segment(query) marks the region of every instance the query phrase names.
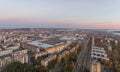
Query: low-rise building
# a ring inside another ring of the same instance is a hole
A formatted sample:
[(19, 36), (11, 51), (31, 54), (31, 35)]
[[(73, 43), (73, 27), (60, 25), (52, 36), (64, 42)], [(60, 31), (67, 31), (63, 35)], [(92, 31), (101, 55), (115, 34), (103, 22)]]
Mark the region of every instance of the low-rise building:
[(13, 52), (10, 54), (8, 54), (0, 56), (0, 68), (12, 62), (19, 62), (24, 63), (28, 63), (28, 57), (27, 50), (18, 50), (20, 51)]
[(11, 54), (13, 50), (7, 49), (9, 50), (4, 50), (0, 51), (0, 56)]
[(14, 54), (14, 59), (12, 60), (17, 61), (23, 63), (28, 63), (28, 55), (26, 54)]
[(37, 58), (42, 56), (45, 55), (49, 54), (45, 51), (41, 51), (41, 52), (34, 53), (36, 54), (34, 56), (36, 60)]
[(28, 63), (28, 57), (27, 50), (22, 50), (15, 52), (12, 54), (14, 62), (15, 61), (17, 61), (23, 63)]
[(69, 54), (69, 51), (64, 51), (58, 55), (60, 56), (58, 57), (62, 58), (66, 55)]
[(15, 50), (19, 49), (20, 45), (20, 43), (18, 43), (14, 46), (12, 46), (5, 48), (11, 50)]
[(13, 62), (12, 57), (8, 56), (4, 57), (1, 57), (0, 60), (0, 68), (12, 62), (12, 60)]
[(44, 49), (46, 50), (48, 54), (50, 53), (61, 52), (65, 47), (65, 45), (63, 44), (58, 44), (60, 45), (56, 45), (52, 47)]
[[(30, 42), (28, 43), (29, 47), (30, 48), (32, 48), (33, 46), (33, 49), (30, 49), (35, 51), (37, 50), (38, 52), (38, 47), (40, 50), (44, 50), (47, 51), (48, 55), (49, 54), (62, 51), (65, 47), (65, 43), (64, 42), (58, 43), (53, 45), (40, 42), (41, 41), (32, 41), (34, 42)], [(31, 46), (32, 47), (30, 47), (30, 46)]]
[(48, 62), (49, 62), (56, 59), (57, 55), (51, 55), (49, 56), (43, 60), (41, 60), (41, 65), (44, 66), (48, 66)]

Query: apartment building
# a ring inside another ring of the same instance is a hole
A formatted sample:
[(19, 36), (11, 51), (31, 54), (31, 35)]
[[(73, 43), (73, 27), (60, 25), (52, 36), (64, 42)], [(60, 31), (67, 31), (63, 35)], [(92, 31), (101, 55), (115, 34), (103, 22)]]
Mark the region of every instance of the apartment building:
[(13, 50), (9, 49), (8, 50), (4, 50), (0, 51), (0, 56), (11, 54)]
[(17, 61), (23, 63), (28, 63), (28, 57), (27, 50), (22, 50), (15, 52), (12, 54), (14, 62), (15, 61)]
[(20, 51), (13, 52), (10, 54), (5, 55), (1, 56), (0, 57), (0, 68), (12, 62), (19, 62), (24, 63), (28, 63), (28, 57), (27, 50), (18, 50)]
[(12, 62), (12, 60), (13, 62), (12, 57), (8, 56), (4, 57), (1, 57), (0, 60), (0, 68)]
[(92, 61), (90, 65), (90, 72), (101, 72), (101, 63), (96, 61)]
[(48, 66), (48, 63), (51, 61), (56, 59), (57, 55), (51, 55), (49, 56), (43, 60), (41, 60), (41, 65), (44, 66)]
[(69, 54), (69, 51), (64, 51), (58, 55), (60, 56), (58, 57), (62, 58), (66, 55)]
[(49, 54), (45, 51), (41, 51), (41, 52), (34, 53), (36, 54), (34, 56), (36, 60), (37, 58), (42, 56), (45, 55)]
[(50, 53), (61, 52), (65, 47), (65, 45), (63, 44), (59, 44), (61, 45), (56, 45), (52, 47), (44, 49), (46, 50), (48, 54)]
[(99, 47), (94, 47), (96, 46), (92, 47), (91, 54), (92, 59), (94, 60), (95, 59), (96, 60), (101, 58), (107, 61), (109, 61), (109, 58), (107, 58), (107, 55), (104, 49), (105, 48)]

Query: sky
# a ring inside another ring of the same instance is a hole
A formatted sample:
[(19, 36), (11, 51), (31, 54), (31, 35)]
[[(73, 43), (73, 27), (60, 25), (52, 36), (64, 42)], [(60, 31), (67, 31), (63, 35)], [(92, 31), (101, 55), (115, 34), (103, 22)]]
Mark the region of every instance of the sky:
[(120, 29), (120, 0), (0, 0), (0, 28), (38, 28), (81, 28), (97, 29)]

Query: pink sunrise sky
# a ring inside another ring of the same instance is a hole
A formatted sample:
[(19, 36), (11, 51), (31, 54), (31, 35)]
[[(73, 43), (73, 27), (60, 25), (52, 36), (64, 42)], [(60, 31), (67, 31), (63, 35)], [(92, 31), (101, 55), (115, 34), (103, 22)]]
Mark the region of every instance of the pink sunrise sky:
[(21, 27), (19, 28), (26, 27), (44, 27), (49, 28), (47, 27), (56, 28), (80, 28), (97, 29), (120, 29), (120, 0), (82, 0), (28, 0), (17, 0), (19, 1), (13, 0), (4, 0), (0, 1), (0, 28), (10, 28), (8, 27), (16, 28)]

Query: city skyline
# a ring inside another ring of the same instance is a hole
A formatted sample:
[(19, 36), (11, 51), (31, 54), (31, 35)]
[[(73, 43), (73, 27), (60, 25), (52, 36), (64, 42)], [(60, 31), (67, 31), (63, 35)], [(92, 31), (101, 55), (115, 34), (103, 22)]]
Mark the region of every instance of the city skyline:
[(66, 0), (43, 0), (45, 1), (41, 0), (20, 0), (17, 1), (13, 0), (3, 0), (5, 1), (0, 1), (0, 28), (38, 28), (73, 28), (98, 29), (119, 29), (120, 27), (120, 20), (119, 22), (120, 16), (120, 9), (119, 11), (120, 4), (119, 6), (120, 1), (118, 0), (97, 0), (91, 0), (93, 1), (87, 0)]

